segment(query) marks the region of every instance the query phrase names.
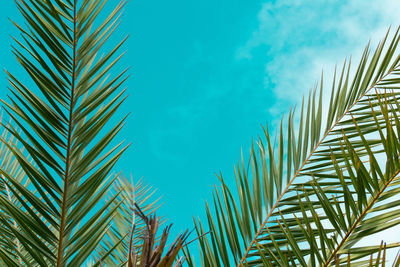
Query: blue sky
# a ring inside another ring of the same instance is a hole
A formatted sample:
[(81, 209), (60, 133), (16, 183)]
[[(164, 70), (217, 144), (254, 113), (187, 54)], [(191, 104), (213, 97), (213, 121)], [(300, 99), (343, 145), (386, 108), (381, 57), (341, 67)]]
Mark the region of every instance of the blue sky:
[[(127, 175), (131, 174), (137, 179), (143, 177), (145, 181), (155, 187), (165, 203), (160, 212), (173, 222), (176, 231), (192, 228), (192, 216), (204, 216), (204, 200), (211, 200), (212, 187), (218, 182), (215, 173), (221, 171), (227, 181), (234, 183), (233, 166), (240, 158), (242, 148), (246, 154), (252, 139), (262, 132), (259, 124), (274, 123), (312, 87), (318, 79), (322, 69), (329, 77), (336, 63), (341, 64), (345, 57), (352, 55), (357, 58), (370, 38), (375, 44), (392, 24), (395, 28), (400, 22), (397, 12), (400, 4), (390, 0), (376, 1), (316, 1), (294, 0), (290, 1), (188, 0), (163, 1), (131, 0), (127, 6), (117, 35), (129, 34), (130, 38), (126, 46), (128, 51), (121, 65), (130, 66), (130, 78), (127, 83), (129, 98), (119, 113), (131, 113), (127, 124), (119, 137), (133, 143), (117, 166)], [(16, 8), (12, 1), (4, 1), (1, 12), (0, 49), (1, 67), (11, 70), (17, 69), (10, 48), (11, 41), (9, 36), (14, 30), (7, 17), (19, 18)], [(3, 73), (0, 83), (2, 88), (0, 96), (5, 97), (7, 82)]]

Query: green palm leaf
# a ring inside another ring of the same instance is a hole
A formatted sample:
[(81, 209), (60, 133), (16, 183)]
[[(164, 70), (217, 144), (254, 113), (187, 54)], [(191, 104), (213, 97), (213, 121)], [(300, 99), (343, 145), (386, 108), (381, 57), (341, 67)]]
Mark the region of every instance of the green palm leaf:
[[(22, 246), (27, 255), (22, 259), (25, 266), (80, 266), (104, 247), (111, 247), (115, 252), (124, 235), (120, 235), (120, 240), (111, 246), (112, 226), (124, 203), (123, 187), (116, 185), (120, 175), (112, 173), (113, 167), (127, 147), (112, 142), (124, 123), (124, 119), (116, 121), (113, 116), (124, 100), (124, 90), (119, 90), (125, 80), (125, 70), (114, 75), (111, 71), (121, 57), (119, 50), (124, 40), (108, 51), (102, 47), (118, 26), (119, 15), (124, 5), (124, 0), (109, 14), (101, 19), (100, 14), (108, 0), (18, 0), (17, 5), (26, 22), (24, 26), (17, 25), (22, 37), (15, 39), (17, 46), (13, 51), (24, 70), (29, 74), (31, 81), (26, 83), (9, 72), (10, 92), (8, 101), (4, 101), (5, 109), (12, 120), (12, 125), (3, 125), (24, 150), (4, 139), (3, 144), (10, 150), (30, 184), (22, 184), (8, 169), (2, 168), (2, 181), (23, 207), (3, 197), (2, 210), (18, 225), (18, 231), (2, 216), (1, 220)], [(11, 253), (2, 251), (0, 256), (5, 261), (12, 257)], [(113, 253), (108, 250), (107, 257)]]
[[(397, 135), (398, 117), (400, 58), (398, 50), (399, 35), (398, 30), (391, 39), (387, 35), (372, 54), (368, 45), (355, 72), (351, 76), (350, 65), (345, 63), (340, 73), (335, 73), (327, 112), (323, 111), (322, 95), (324, 91), (322, 78), (320, 88), (316, 88), (310, 92), (307, 102), (303, 101), (298, 122), (295, 111), (290, 112), (286, 123), (282, 121), (276, 145), (265, 126), (265, 142), (260, 139), (251, 149), (249, 164), (241, 163), (235, 168), (237, 189), (232, 192), (221, 175), (222, 188), (216, 188), (212, 207), (206, 206), (208, 222), (211, 234), (200, 238), (200, 244), (203, 266), (261, 265), (269, 263), (273, 266), (304, 265), (332, 265), (338, 256), (354, 251), (352, 261), (378, 251), (379, 246), (363, 248), (356, 245), (364, 237), (398, 224), (398, 213), (390, 211), (390, 207), (396, 208), (398, 201), (390, 205), (384, 202), (396, 195), (398, 166)], [(202, 222), (195, 220), (199, 237), (206, 232)], [(375, 214), (372, 219), (365, 214)], [(374, 223), (382, 226), (373, 228)], [(387, 247), (397, 247), (396, 243)]]

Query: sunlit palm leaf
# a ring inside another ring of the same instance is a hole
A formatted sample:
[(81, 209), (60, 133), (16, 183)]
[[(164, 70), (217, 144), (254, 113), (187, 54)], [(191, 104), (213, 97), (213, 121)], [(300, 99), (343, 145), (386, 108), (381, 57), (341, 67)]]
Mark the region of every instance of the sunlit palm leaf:
[[(396, 130), (388, 133), (388, 129), (397, 129), (397, 123), (400, 81), (398, 74), (400, 74), (398, 43), (400, 38), (397, 30), (390, 42), (387, 35), (370, 57), (370, 48), (367, 47), (354, 74), (350, 72), (350, 64), (345, 64), (341, 72), (335, 75), (326, 117), (324, 115), (322, 98), (323, 88), (321, 79), (321, 88), (312, 90), (306, 104), (302, 104), (299, 122), (295, 113), (290, 111), (286, 125), (282, 120), (276, 146), (267, 126), (265, 130), (265, 143), (261, 139), (252, 147), (249, 166), (243, 162), (236, 167), (237, 191), (231, 191), (221, 176), (222, 188), (215, 191), (213, 207), (206, 206), (209, 227), (212, 234), (200, 239), (203, 266), (255, 265), (270, 262), (274, 266), (280, 262), (286, 266), (291, 262), (303, 265), (314, 264), (309, 261), (311, 251), (318, 251), (314, 263), (323, 265), (324, 260), (333, 260), (340, 250), (352, 248), (364, 236), (351, 232), (352, 241), (335, 233), (362, 223), (367, 223), (367, 217), (360, 218), (360, 210), (365, 209), (382, 188), (382, 184), (396, 173), (397, 167), (395, 161), (398, 154), (394, 139), (397, 135)], [(375, 222), (388, 223), (386, 228), (394, 225), (397, 221), (398, 216), (390, 213), (377, 218)], [(201, 222), (197, 220), (196, 225), (199, 236), (208, 231)], [(382, 193), (387, 198), (398, 191), (390, 191), (388, 185)], [(382, 214), (388, 212), (388, 206), (379, 209)], [(385, 227), (380, 227), (369, 233), (382, 231)], [(341, 214), (345, 218), (339, 219), (336, 214)], [(314, 228), (301, 228), (309, 224)], [(345, 240), (346, 246), (341, 245), (341, 240)], [(260, 248), (265, 250), (261, 257)], [(289, 261), (281, 262), (286, 257)], [(325, 222), (330, 223), (328, 228)], [(344, 173), (343, 177), (338, 174)]]

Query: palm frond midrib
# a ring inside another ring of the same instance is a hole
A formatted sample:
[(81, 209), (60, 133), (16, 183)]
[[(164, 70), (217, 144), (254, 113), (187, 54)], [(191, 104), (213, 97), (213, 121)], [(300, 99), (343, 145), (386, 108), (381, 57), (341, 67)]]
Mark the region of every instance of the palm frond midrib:
[(65, 223), (67, 214), (69, 212), (67, 208), (67, 201), (69, 181), (70, 162), (71, 160), (70, 156), (72, 143), (73, 119), (74, 107), (75, 105), (74, 100), (76, 77), (76, 60), (77, 38), (76, 39), (77, 31), (77, 19), (76, 14), (77, 10), (77, 0), (74, 0), (73, 7), (73, 36), (72, 40), (73, 44), (72, 51), (73, 51), (72, 60), (71, 88), (69, 108), (70, 109), (69, 114), (68, 123), (67, 137), (66, 158), (64, 176), (64, 184), (61, 208), (61, 219), (59, 235), (59, 239), (57, 259), (57, 267), (60, 267), (63, 261), (63, 255)]

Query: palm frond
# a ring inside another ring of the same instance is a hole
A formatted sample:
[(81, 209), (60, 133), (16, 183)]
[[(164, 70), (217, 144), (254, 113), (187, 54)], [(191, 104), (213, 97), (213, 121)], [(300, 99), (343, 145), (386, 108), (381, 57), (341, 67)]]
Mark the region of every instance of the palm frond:
[[(111, 13), (103, 18), (102, 11), (108, 0), (53, 0), (16, 0), (18, 8), (26, 22), (25, 26), (15, 24), (22, 35), (14, 39), (17, 45), (12, 49), (19, 62), (31, 79), (27, 82), (9, 73), (10, 93), (7, 101), (3, 101), (7, 114), (12, 120), (11, 125), (3, 125), (25, 151), (3, 139), (3, 143), (12, 153), (25, 175), (29, 185), (24, 185), (4, 167), (1, 171), (2, 181), (21, 204), (22, 208), (11, 201), (3, 201), (2, 208), (18, 226), (18, 231), (9, 223), (4, 224), (20, 243), (29, 257), (25, 257), (23, 265), (34, 266), (80, 266), (95, 254), (95, 250), (109, 241), (110, 228), (123, 202), (123, 192), (115, 183), (120, 175), (112, 173), (114, 166), (127, 147), (123, 143), (117, 144), (113, 141), (123, 125), (125, 119), (115, 120), (113, 116), (125, 99), (124, 90), (119, 90), (125, 80), (125, 70), (113, 75), (111, 71), (121, 57), (120, 49), (125, 39), (107, 52), (103, 47), (117, 27), (124, 1), (120, 2)], [(1, 258), (7, 260), (10, 254), (2, 253)]]
[[(389, 205), (377, 204), (397, 194), (392, 184), (396, 184), (398, 165), (396, 141), (400, 81), (399, 29), (390, 40), (388, 33), (372, 54), (368, 45), (365, 50), (358, 66), (353, 75), (349, 63), (345, 63), (341, 71), (334, 74), (331, 97), (325, 118), (323, 99), (323, 78), (320, 87), (311, 91), (306, 102), (303, 99), (298, 122), (295, 111), (290, 111), (287, 122), (282, 120), (276, 146), (267, 125), (264, 129), (265, 141), (261, 139), (251, 149), (249, 165), (243, 160), (235, 169), (237, 190), (233, 191), (226, 185), (226, 180), (220, 175), (222, 187), (215, 190), (212, 206), (206, 205), (208, 224), (211, 234), (200, 239), (203, 266), (232, 266), (272, 264), (282, 266), (293, 264), (308, 265), (331, 264), (336, 256), (351, 248), (366, 235), (381, 231), (396, 224), (399, 215), (389, 211)], [(379, 215), (374, 219), (381, 227), (371, 228), (368, 216), (362, 216), (363, 212), (370, 213), (376, 210)], [(206, 232), (204, 224), (197, 220), (196, 226), (199, 236)], [(346, 237), (347, 229), (357, 229), (366, 224), (364, 234), (353, 231)], [(313, 250), (318, 252), (313, 259), (310, 255)], [(391, 181), (386, 187), (384, 181)]]

